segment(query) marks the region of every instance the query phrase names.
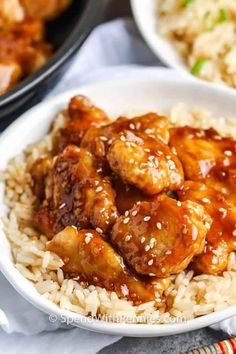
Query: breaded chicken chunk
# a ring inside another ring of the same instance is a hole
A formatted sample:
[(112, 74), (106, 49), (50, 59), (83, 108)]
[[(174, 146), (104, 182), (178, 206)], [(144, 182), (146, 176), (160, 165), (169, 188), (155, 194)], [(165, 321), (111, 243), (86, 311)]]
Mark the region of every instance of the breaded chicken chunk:
[(20, 0), (24, 8), (27, 17), (36, 18), (44, 20), (51, 20), (57, 17), (71, 4), (72, 0)]
[(115, 291), (121, 297), (125, 297), (137, 304), (143, 302), (149, 301), (154, 299), (154, 291), (152, 286), (139, 280), (131, 274), (124, 264), (122, 257), (97, 233), (93, 230), (82, 230), (78, 231), (72, 227), (67, 227), (55, 236), (47, 246), (47, 250), (56, 253), (64, 262), (63, 270), (71, 276), (80, 276), (79, 280), (95, 285), (103, 287), (111, 291)]
[(120, 133), (125, 130), (144, 133), (149, 136), (160, 140), (167, 143), (169, 139), (169, 123), (167, 118), (163, 116), (160, 116), (155, 113), (149, 113), (144, 115), (135, 117), (130, 119), (123, 117), (118, 118), (117, 120), (112, 123), (107, 125), (100, 128), (93, 128), (89, 129), (83, 138), (81, 144), (81, 146), (86, 148), (94, 154), (98, 158), (105, 158), (108, 149), (116, 135)]
[(33, 183), (32, 187), (34, 194), (40, 199), (38, 200), (42, 200), (46, 197), (45, 196), (46, 178), (52, 166), (53, 161), (51, 157), (47, 156), (49, 157), (43, 157), (38, 159), (34, 162), (30, 168), (29, 172), (31, 175)]
[(55, 159), (54, 164), (48, 175), (46, 182), (45, 200), (41, 208), (35, 213), (34, 218), (37, 227), (47, 235), (51, 236), (60, 231), (66, 226), (74, 225), (80, 228), (94, 227), (101, 233), (105, 233), (109, 231), (117, 217), (117, 210), (115, 204), (115, 194), (111, 186), (109, 179), (103, 177), (97, 170), (97, 161), (90, 152), (72, 145), (70, 145), (60, 154)]
[(107, 153), (107, 159), (111, 168), (123, 181), (136, 187), (148, 195), (156, 194), (166, 190), (175, 190), (179, 189), (183, 182), (183, 173), (181, 164), (177, 157), (172, 153), (168, 146), (159, 140), (149, 137), (144, 134), (136, 133), (129, 131), (125, 131), (117, 135), (114, 139)]
[(211, 223), (211, 219), (202, 206), (192, 201), (182, 202), (174, 200), (163, 194), (157, 197), (155, 201), (137, 203), (129, 212), (117, 219), (112, 231), (112, 241), (129, 265), (139, 274), (147, 274), (159, 277), (167, 277), (172, 274), (176, 274), (185, 269), (189, 264), (194, 256), (203, 252), (207, 232)]
[(84, 96), (80, 95), (81, 96), (76, 96), (71, 99), (66, 114), (65, 123), (64, 125), (55, 136), (54, 141), (55, 151), (62, 151), (67, 146), (71, 144), (80, 145), (81, 140), (86, 132), (90, 127), (99, 127), (110, 122), (110, 121), (105, 112), (93, 105), (89, 99)]
[(8, 30), (4, 30), (0, 31), (0, 94), (4, 94), (23, 78), (33, 73), (43, 66), (52, 53), (52, 47), (44, 41), (44, 26), (40, 21), (34, 20), (26, 20), (23, 22), (17, 23)]
[(236, 206), (230, 202), (227, 196), (200, 182), (187, 181), (182, 190), (178, 192), (180, 200), (185, 201), (191, 200), (200, 204), (203, 205), (206, 211), (211, 217), (213, 221), (210, 229), (207, 234), (205, 247), (203, 253), (193, 259), (193, 267), (199, 272), (207, 274), (219, 274), (226, 270), (229, 253), (232, 251), (236, 251)]
[[(193, 128), (188, 126), (183, 127), (173, 128), (170, 131), (170, 146), (176, 150), (177, 154), (183, 165), (186, 178), (195, 181), (207, 181), (207, 183), (211, 183), (211, 173), (215, 174), (214, 171), (229, 170), (229, 168), (235, 168), (236, 164), (236, 145), (234, 140), (228, 137), (222, 137), (213, 129), (208, 129), (206, 130)], [(212, 180), (212, 185), (214, 182), (214, 177)]]
[(21, 3), (20, 0), (0, 0), (0, 30), (8, 28), (10, 26), (16, 22), (18, 22), (23, 21), (25, 17), (25, 13)]
[(114, 191), (115, 189), (116, 197), (116, 205), (118, 210), (120, 214), (123, 214), (128, 210), (132, 208), (134, 204), (140, 201), (150, 201), (156, 196), (149, 196), (145, 195), (142, 191), (136, 188), (135, 187), (123, 182), (118, 176), (113, 174), (112, 177), (112, 184)]

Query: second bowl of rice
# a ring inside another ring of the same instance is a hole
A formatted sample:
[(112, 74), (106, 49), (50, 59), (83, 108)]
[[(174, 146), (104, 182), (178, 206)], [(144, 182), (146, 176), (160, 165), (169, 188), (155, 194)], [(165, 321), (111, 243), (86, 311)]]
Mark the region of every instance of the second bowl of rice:
[[(61, 259), (51, 252), (46, 251), (47, 238), (32, 227), (31, 219), (35, 198), (32, 192), (28, 166), (39, 157), (45, 156), (52, 150), (52, 138), (64, 118), (60, 113), (66, 106), (70, 98), (76, 94), (86, 95), (97, 105), (104, 108), (113, 119), (121, 115), (131, 116), (144, 112), (153, 111), (168, 115), (170, 124), (174, 126), (190, 125), (196, 128), (215, 128), (219, 134), (236, 138), (236, 121), (234, 117), (236, 110), (234, 95), (229, 92), (223, 98), (221, 89), (205, 87), (178, 76), (173, 77), (173, 72), (165, 69), (144, 69), (136, 79), (124, 79), (96, 84), (79, 88), (75, 91), (63, 94), (58, 97), (37, 106), (25, 114), (4, 133), (0, 142), (0, 167), (2, 171), (1, 178), (1, 210), (2, 224), (0, 232), (0, 246), (1, 250), (0, 269), (20, 294), (37, 307), (48, 314), (53, 314), (60, 321), (84, 328), (100, 332), (130, 336), (158, 336), (179, 333), (207, 326), (236, 314), (236, 256), (234, 252), (230, 254), (226, 271), (221, 275), (194, 275), (192, 270), (184, 271), (171, 278), (171, 284), (166, 291), (174, 297), (173, 304), (164, 308), (156, 308), (154, 301), (135, 306), (130, 301), (118, 298), (115, 292), (110, 292), (100, 287), (91, 285), (85, 288), (77, 280), (65, 278), (62, 268), (63, 264)], [(54, 129), (48, 133), (51, 122), (56, 118)]]

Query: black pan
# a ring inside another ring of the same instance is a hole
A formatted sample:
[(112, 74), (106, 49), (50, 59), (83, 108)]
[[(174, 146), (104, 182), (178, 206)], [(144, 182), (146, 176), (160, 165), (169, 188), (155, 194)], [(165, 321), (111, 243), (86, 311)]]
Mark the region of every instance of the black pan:
[(55, 84), (61, 76), (69, 63), (69, 60), (72, 56), (80, 47), (94, 26), (99, 23), (103, 16), (108, 0), (74, 0), (70, 8), (59, 18), (51, 23), (47, 27), (47, 39), (54, 45), (55, 51), (53, 55), (44, 67), (43, 67), (33, 75), (28, 77), (20, 83), (12, 90), (8, 93), (0, 96), (0, 130), (2, 130), (12, 121), (27, 109), (39, 102), (42, 98)]

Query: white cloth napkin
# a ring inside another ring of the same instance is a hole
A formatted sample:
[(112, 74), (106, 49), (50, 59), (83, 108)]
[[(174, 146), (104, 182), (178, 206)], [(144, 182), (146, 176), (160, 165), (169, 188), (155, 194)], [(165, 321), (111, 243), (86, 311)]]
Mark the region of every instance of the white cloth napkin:
[[(25, 301), (0, 274), (0, 328), (0, 354), (23, 353), (39, 354), (46, 351), (49, 354), (57, 352), (61, 354), (65, 354), (77, 352), (81, 354), (91, 354), (95, 353), (104, 347), (117, 341), (121, 337), (103, 335), (90, 332), (76, 328), (70, 329), (59, 329), (60, 323), (50, 323), (48, 316), (44, 314)], [(52, 91), (48, 97), (51, 97), (66, 90), (77, 87), (88, 82), (114, 78), (124, 76), (136, 75), (141, 68), (140, 65), (161, 65), (159, 61), (147, 47), (141, 38), (132, 20), (128, 19), (116, 20), (106, 24), (101, 25), (94, 30), (72, 62), (69, 69), (61, 81)], [(221, 329), (236, 335), (236, 319), (232, 319), (217, 325), (217, 329)]]

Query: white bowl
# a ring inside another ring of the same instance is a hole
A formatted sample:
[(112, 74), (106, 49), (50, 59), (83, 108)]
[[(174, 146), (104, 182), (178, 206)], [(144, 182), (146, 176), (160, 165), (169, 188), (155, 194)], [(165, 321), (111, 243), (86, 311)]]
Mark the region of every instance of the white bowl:
[(189, 69), (183, 61), (181, 56), (171, 41), (168, 40), (158, 33), (158, 0), (130, 0), (133, 14), (136, 23), (144, 39), (153, 52), (161, 59), (163, 63), (170, 67), (180, 71), (183, 75), (184, 74), (188, 75), (191, 79), (199, 81), (204, 82), (210, 86), (215, 86), (220, 87), (225, 90), (230, 90), (235, 92), (235, 89), (228, 86), (204, 80), (195, 76), (190, 73)]
[[(233, 117), (236, 112), (236, 104), (235, 97), (232, 92), (225, 92), (218, 88), (211, 88), (205, 85), (181, 77), (166, 69), (144, 69), (136, 77), (103, 82), (79, 88), (42, 103), (27, 112), (7, 129), (0, 138), (0, 169), (5, 168), (8, 160), (24, 149), (27, 145), (40, 139), (47, 131), (53, 118), (60, 109), (66, 106), (70, 97), (76, 94), (84, 94), (91, 98), (96, 104), (104, 109), (111, 115), (115, 117), (126, 113), (155, 111), (166, 113), (169, 108), (179, 102), (183, 102), (192, 107), (204, 107), (214, 112), (217, 116), (221, 115)], [(109, 334), (145, 337), (170, 335), (189, 331), (204, 327), (225, 319), (236, 314), (236, 304), (221, 311), (200, 317), (185, 323), (166, 324), (160, 325), (124, 324), (108, 323), (89, 319), (71, 312), (61, 309), (51, 302), (39, 295), (32, 284), (20, 274), (14, 266), (11, 255), (9, 242), (0, 226), (0, 248), (1, 252), (0, 263), (0, 270), (19, 293), (27, 300), (45, 313), (54, 315), (65, 321), (65, 319), (82, 328)], [(3, 184), (0, 183), (0, 209), (2, 215), (6, 210), (3, 200)]]
[(158, 16), (157, 12), (158, 8), (158, 0), (130, 0), (133, 14), (137, 25), (143, 37), (149, 46), (152, 50), (166, 65), (181, 71), (189, 73), (187, 68), (181, 57), (176, 49), (173, 44), (158, 33)]

